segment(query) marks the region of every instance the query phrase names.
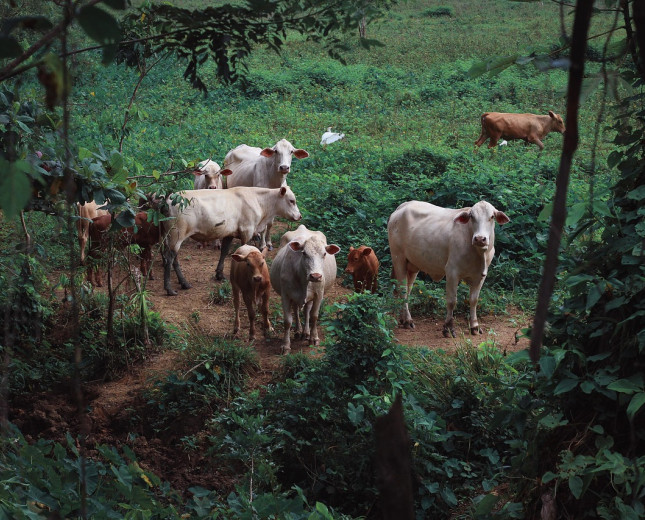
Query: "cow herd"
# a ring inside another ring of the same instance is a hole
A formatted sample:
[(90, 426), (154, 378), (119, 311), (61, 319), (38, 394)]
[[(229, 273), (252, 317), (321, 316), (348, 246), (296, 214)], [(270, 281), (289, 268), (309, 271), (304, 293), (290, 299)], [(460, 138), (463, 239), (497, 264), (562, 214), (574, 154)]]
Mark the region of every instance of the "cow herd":
[[(194, 189), (179, 193), (189, 202), (185, 205), (173, 205), (168, 197), (166, 215), (159, 228), (146, 221), (146, 212), (137, 213), (135, 227), (121, 230), (117, 244), (138, 243), (143, 250), (141, 272), (150, 275), (150, 248), (161, 239), (164, 270), (164, 288), (169, 296), (177, 295), (171, 284), (172, 267), (183, 290), (192, 287), (181, 271), (178, 255), (182, 243), (189, 238), (202, 243), (221, 241), (221, 250), (216, 272), (217, 279), (224, 280), (223, 265), (233, 239), (239, 238), (243, 245), (233, 252), (230, 275), (234, 308), (234, 334), (238, 334), (240, 297), (244, 300), (249, 319), (249, 340), (255, 340), (255, 308), (260, 311), (265, 336), (271, 331), (268, 302), (271, 287), (281, 296), (284, 321), (283, 352), (290, 352), (290, 332), (295, 319), (295, 335), (318, 345), (317, 321), (324, 292), (334, 284), (337, 272), (336, 255), (341, 249), (335, 244), (328, 244), (326, 236), (320, 231), (309, 230), (303, 225), (282, 235), (278, 252), (269, 268), (266, 261), (267, 251), (272, 249), (271, 226), (277, 216), (293, 221), (302, 220), (295, 195), (286, 182), (293, 158), (303, 159), (309, 156), (307, 151), (295, 148), (283, 138), (272, 147), (261, 149), (242, 144), (227, 153), (223, 169), (211, 159), (201, 162), (194, 172)], [(470, 334), (482, 334), (476, 312), (478, 297), (494, 255), (495, 225), (509, 222), (507, 215), (484, 200), (461, 209), (446, 209), (421, 201), (406, 201), (389, 216), (387, 229), (396, 293), (405, 287), (405, 301), (400, 317), (402, 327), (415, 327), (406, 303), (418, 272), (423, 270), (435, 281), (446, 278), (446, 316), (443, 335), (455, 337), (454, 316), (458, 283), (463, 279), (470, 287)], [(490, 137), (490, 149), (501, 139), (520, 139), (544, 147), (541, 139), (551, 131), (565, 132), (562, 118), (550, 111), (548, 115), (487, 113), (481, 117), (482, 134), (474, 145), (479, 146)], [(95, 257), (104, 246), (112, 217), (91, 202), (80, 207), (78, 228), (82, 262), (87, 239), (91, 241), (90, 256)], [(372, 248), (363, 245), (349, 250), (346, 272), (353, 277), (355, 291), (377, 292), (379, 262)], [(88, 269), (88, 280), (100, 286), (100, 274)], [(259, 236), (259, 248), (246, 244), (255, 236)]]

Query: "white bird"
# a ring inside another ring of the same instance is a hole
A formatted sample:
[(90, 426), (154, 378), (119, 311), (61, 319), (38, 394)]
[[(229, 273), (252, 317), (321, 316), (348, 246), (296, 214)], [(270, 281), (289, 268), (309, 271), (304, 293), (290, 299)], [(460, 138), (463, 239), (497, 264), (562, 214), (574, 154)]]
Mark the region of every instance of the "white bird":
[(324, 146), (344, 138), (346, 134), (340, 133), (331, 132), (332, 127), (328, 127), (326, 132), (323, 133), (320, 145)]
[(498, 144), (499, 147), (505, 146), (509, 144), (508, 143), (506, 140), (502, 139)]

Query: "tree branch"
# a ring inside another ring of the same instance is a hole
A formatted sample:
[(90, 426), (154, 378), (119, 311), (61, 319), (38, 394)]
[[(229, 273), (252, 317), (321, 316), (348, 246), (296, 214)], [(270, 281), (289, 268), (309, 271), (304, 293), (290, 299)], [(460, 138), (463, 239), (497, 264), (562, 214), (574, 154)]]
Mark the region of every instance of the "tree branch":
[(587, 38), (593, 7), (593, 0), (579, 0), (576, 5), (576, 9), (572, 36), (567, 103), (567, 123), (556, 186), (553, 213), (551, 220), (544, 270), (538, 293), (538, 298), (533, 327), (531, 333), (530, 355), (533, 363), (537, 364), (539, 357), (539, 350), (542, 344), (547, 314), (554, 287), (563, 226), (566, 218), (566, 201), (570, 171), (573, 157), (579, 143), (578, 122), (579, 101), (584, 72), (584, 63), (587, 44)]

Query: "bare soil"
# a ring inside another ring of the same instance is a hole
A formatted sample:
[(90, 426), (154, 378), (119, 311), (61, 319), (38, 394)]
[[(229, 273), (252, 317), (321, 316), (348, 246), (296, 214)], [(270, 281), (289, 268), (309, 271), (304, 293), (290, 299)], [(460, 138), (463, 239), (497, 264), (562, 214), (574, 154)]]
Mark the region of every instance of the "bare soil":
[[(178, 490), (197, 485), (226, 492), (231, 489), (235, 479), (235, 470), (209, 460), (205, 450), (186, 451), (181, 448), (180, 436), (190, 434), (202, 438), (203, 418), (179, 417), (176, 431), (154, 432), (145, 426), (145, 416), (150, 412), (142, 397), (142, 390), (171, 371), (179, 368), (180, 353), (173, 349), (154, 353), (117, 381), (88, 383), (83, 389), (83, 398), (88, 414), (79, 414), (76, 405), (77, 400), (70, 393), (62, 394), (53, 392), (18, 398), (11, 403), (10, 420), (17, 424), (28, 438), (46, 437), (62, 442), (66, 432), (86, 432), (89, 452), (98, 443), (118, 446), (125, 442), (134, 449), (142, 466), (156, 472), (162, 479), (167, 480)], [(188, 290), (179, 290), (177, 296), (167, 296), (163, 288), (163, 273), (159, 256), (153, 263), (154, 278), (147, 286), (154, 309), (159, 312), (164, 320), (181, 328), (188, 324), (211, 336), (231, 337), (233, 326), (233, 307), (231, 299), (222, 304), (210, 304), (210, 294), (221, 284), (213, 279), (220, 252), (211, 248), (199, 248), (197, 242), (189, 241), (182, 246), (179, 256), (184, 274), (193, 287)], [(456, 316), (457, 338), (444, 338), (442, 334), (443, 316), (415, 317), (415, 329), (396, 328), (395, 339), (405, 345), (452, 351), (467, 338), (477, 343), (491, 339), (505, 352), (520, 350), (528, 346), (526, 339), (517, 339), (520, 329), (529, 325), (529, 317), (513, 308), (502, 315), (480, 315), (480, 326), (487, 332), (477, 337), (469, 336), (466, 316)], [(267, 340), (257, 339), (252, 346), (259, 354), (260, 370), (251, 376), (250, 386), (256, 388), (270, 382), (281, 365), (281, 324), (276, 324), (277, 332)], [(341, 300), (352, 292), (338, 280), (326, 297), (328, 301)], [(248, 339), (248, 319), (242, 302), (240, 339)], [(305, 341), (293, 340), (291, 352), (311, 352)], [(274, 311), (282, 307), (275, 291), (271, 297), (270, 309)], [(226, 259), (225, 274), (229, 274), (231, 258)], [(179, 288), (173, 273), (173, 287)], [(276, 255), (276, 250), (269, 253), (270, 259)], [(320, 336), (324, 339), (324, 330), (319, 328)], [(133, 426), (133, 417), (138, 417), (138, 422)], [(237, 240), (231, 249), (239, 247)], [(260, 337), (262, 327), (256, 327)]]

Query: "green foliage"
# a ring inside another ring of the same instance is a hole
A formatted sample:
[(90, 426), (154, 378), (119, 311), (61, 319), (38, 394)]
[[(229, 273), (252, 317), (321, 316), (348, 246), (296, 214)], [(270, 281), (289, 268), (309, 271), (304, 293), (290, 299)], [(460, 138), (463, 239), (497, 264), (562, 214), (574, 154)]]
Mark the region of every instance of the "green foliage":
[(212, 305), (222, 305), (231, 300), (232, 288), (230, 281), (226, 280), (220, 283), (219, 283), (209, 292), (208, 303)]
[(214, 410), (217, 405), (228, 403), (244, 390), (246, 381), (250, 372), (258, 369), (258, 361), (256, 352), (239, 342), (232, 342), (217, 338), (211, 340), (194, 332), (189, 334), (182, 364), (188, 368), (171, 372), (162, 380), (156, 381), (153, 388), (147, 391), (145, 398), (154, 411), (151, 426), (156, 430), (161, 430), (173, 424), (178, 416), (194, 416), (205, 417)]
[(243, 520), (260, 517), (269, 518), (275, 514), (291, 520), (351, 520), (348, 516), (336, 513), (320, 502), (310, 506), (300, 488), (293, 492), (257, 494), (252, 501), (242, 493), (232, 493), (225, 499), (210, 491), (196, 487), (190, 488), (191, 497), (184, 501), (180, 494), (154, 474), (145, 470), (138, 464), (136, 456), (126, 444), (121, 447), (122, 453), (108, 446), (97, 446), (93, 458), (82, 457), (75, 439), (68, 435), (64, 445), (41, 439), (34, 443), (28, 443), (19, 431), (13, 427), (8, 435), (0, 438), (0, 516), (17, 520), (55, 517), (120, 518), (133, 520), (141, 518), (178, 520), (188, 517), (198, 519), (226, 518)]
[(450, 17), (454, 16), (454, 9), (450, 6), (437, 6), (435, 7), (429, 8), (422, 12), (422, 16), (433, 17)]

